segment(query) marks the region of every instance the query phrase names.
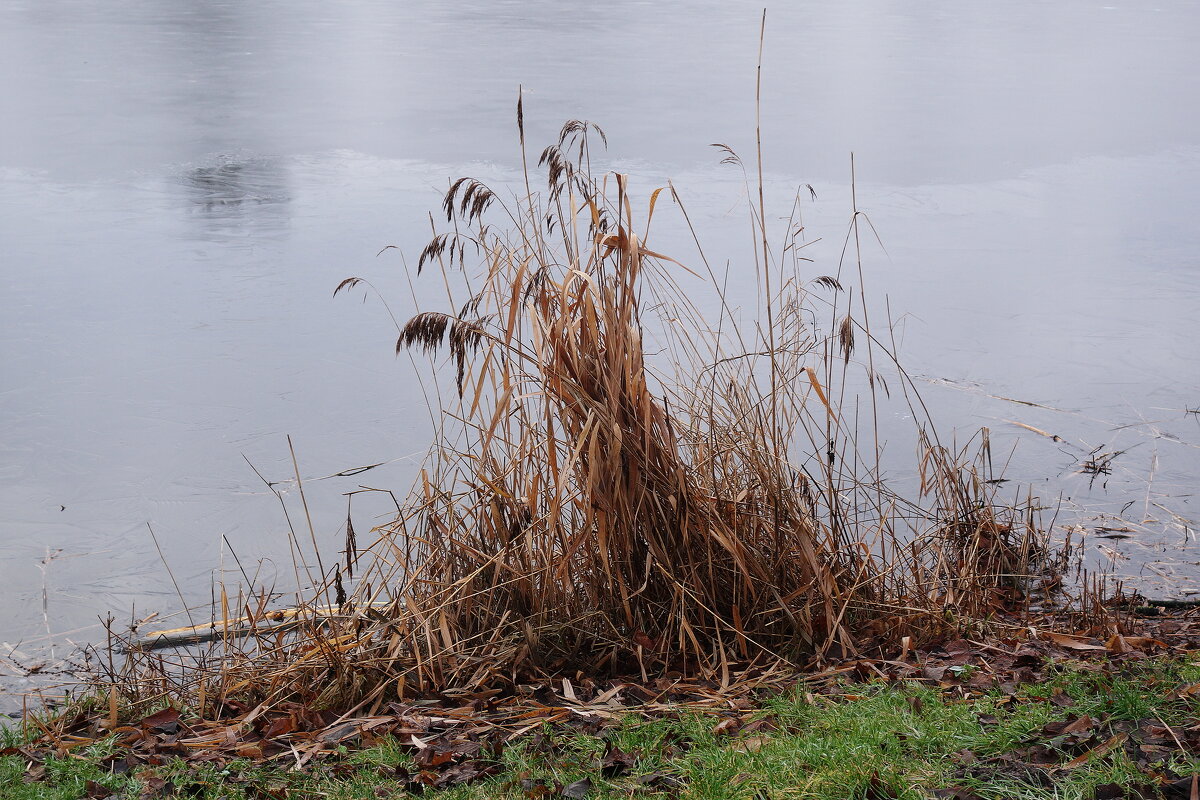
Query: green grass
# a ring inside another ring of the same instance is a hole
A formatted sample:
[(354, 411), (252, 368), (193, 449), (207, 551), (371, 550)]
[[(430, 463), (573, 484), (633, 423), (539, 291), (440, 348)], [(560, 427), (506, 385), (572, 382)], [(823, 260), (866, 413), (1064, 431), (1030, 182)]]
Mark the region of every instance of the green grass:
[[(1159, 718), (1168, 724), (1195, 723), (1200, 710), (1194, 700), (1169, 700), (1172, 690), (1200, 681), (1200, 666), (1181, 659), (1136, 663), (1119, 673), (1095, 672), (1082, 665), (1058, 668), (1045, 681), (1021, 687), (1010, 697), (997, 692), (967, 698), (914, 684), (862, 684), (842, 687), (840, 695), (811, 697), (802, 692), (763, 700), (755, 718), (771, 721), (772, 729), (745, 730), (731, 734), (715, 731), (720, 715), (685, 710), (651, 720), (633, 713), (600, 738), (551, 729), (508, 748), (502, 756), (502, 774), (468, 786), (424, 792), (437, 800), (558, 798), (557, 788), (590, 778), (589, 798), (656, 797), (764, 799), (928, 798), (934, 789), (958, 784), (989, 798), (1090, 798), (1096, 785), (1115, 783), (1127, 787), (1149, 780), (1119, 747), (1071, 770), (1051, 770), (1039, 781), (991, 765), (974, 777), (958, 774), (966, 752), (979, 764), (1044, 740), (1043, 725), (1085, 714), (1114, 723)], [(24, 783), (25, 761), (19, 756), (0, 757), (0, 798), (7, 800), (75, 800), (86, 795), (89, 779), (124, 798), (140, 798), (148, 778), (168, 779), (179, 797), (238, 800), (326, 797), (336, 800), (405, 796), (405, 785), (396, 776), (396, 766), (412, 766), (408, 754), (392, 740), (371, 748), (341, 753), (302, 772), (241, 761), (198, 765), (175, 761), (135, 774), (111, 775), (100, 764), (119, 750), (110, 742), (95, 745), (65, 760), (46, 760), (44, 780)], [(1200, 772), (1200, 760), (1177, 751), (1163, 755), (1162, 765), (1181, 776)], [(600, 759), (612, 747), (630, 755), (632, 766), (622, 775), (602, 774)], [(636, 779), (658, 771), (671, 776), (645, 786)], [(1064, 709), (1050, 700), (1064, 693), (1074, 704)], [(20, 742), (19, 732), (5, 732), (5, 746)]]

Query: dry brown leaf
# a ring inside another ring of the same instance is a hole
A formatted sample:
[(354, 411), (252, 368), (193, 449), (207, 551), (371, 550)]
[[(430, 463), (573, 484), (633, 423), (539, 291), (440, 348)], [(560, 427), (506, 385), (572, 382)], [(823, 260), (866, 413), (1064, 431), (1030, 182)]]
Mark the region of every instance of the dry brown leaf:
[(1084, 651), (1105, 651), (1108, 649), (1105, 645), (1091, 644), (1087, 640), (1077, 637), (1048, 631), (1041, 634), (1042, 637), (1059, 645), (1073, 650)]
[(1142, 651), (1157, 647), (1166, 649), (1168, 645), (1160, 640), (1145, 636), (1123, 636), (1117, 633), (1106, 642), (1106, 646), (1109, 651), (1116, 653), (1127, 653), (1137, 650)]
[(770, 737), (760, 736), (756, 736), (745, 739), (739, 741), (733, 745), (733, 749), (743, 752), (751, 753), (760, 751), (766, 744), (770, 742)]
[(741, 721), (736, 718), (726, 718), (715, 725), (712, 731), (713, 735), (728, 735), (736, 732), (741, 726)]
[(839, 418), (833, 409), (822, 387), (815, 371), (812, 367), (806, 367), (805, 370), (810, 384), (825, 408), (830, 418), (835, 421)]
[(1132, 652), (1134, 649), (1121, 634), (1114, 634), (1106, 643), (1106, 648), (1111, 652), (1118, 654)]
[(1145, 650), (1152, 647), (1167, 648), (1168, 646), (1165, 642), (1148, 636), (1124, 636), (1125, 642), (1132, 647), (1141, 650)]
[(1066, 734), (1071, 734), (1087, 730), (1094, 726), (1094, 722), (1090, 716), (1085, 714), (1062, 729), (1061, 733)]
[(1103, 743), (1073, 759), (1059, 768), (1064, 770), (1073, 769), (1085, 763), (1093, 757), (1101, 757), (1121, 745), (1128, 738), (1128, 734), (1120, 733), (1111, 737)]

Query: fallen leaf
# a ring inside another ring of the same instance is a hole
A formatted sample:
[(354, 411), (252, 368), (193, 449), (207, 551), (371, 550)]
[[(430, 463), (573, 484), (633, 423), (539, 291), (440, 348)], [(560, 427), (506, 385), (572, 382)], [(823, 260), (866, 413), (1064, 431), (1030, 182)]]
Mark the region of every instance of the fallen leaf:
[(434, 783), (435, 787), (442, 788), (458, 786), (498, 772), (499, 768), (495, 765), (485, 765), (477, 761), (470, 761), (455, 765), (443, 772)]
[(1060, 768), (1065, 770), (1075, 768), (1082, 765), (1094, 757), (1098, 758), (1103, 756), (1122, 744), (1128, 738), (1128, 734), (1120, 733), (1111, 737), (1103, 743), (1066, 763)]
[(1161, 648), (1165, 649), (1169, 647), (1165, 642), (1151, 637), (1143, 636), (1125, 636), (1124, 639), (1127, 645), (1139, 650), (1147, 650), (1153, 648)]
[(323, 730), (317, 737), (319, 741), (329, 744), (338, 744), (352, 739), (361, 733), (361, 722), (356, 720), (352, 720), (339, 725)]
[(760, 736), (756, 736), (745, 739), (739, 741), (733, 745), (733, 749), (748, 753), (757, 752), (762, 749), (764, 745), (770, 741), (769, 737)]
[(1088, 730), (1095, 724), (1090, 716), (1085, 714), (1067, 725), (1061, 731), (1062, 734), (1071, 734)]
[(85, 784), (85, 793), (84, 797), (90, 800), (103, 800), (112, 796), (114, 793), (111, 789), (93, 780), (87, 780)]
[(684, 787), (684, 781), (682, 777), (676, 774), (662, 770), (658, 770), (637, 778), (637, 783), (645, 787), (652, 789), (678, 790)]
[[(289, 715), (271, 721), (262, 732), (263, 739), (272, 739), (294, 732), (297, 727), (295, 718)], [(340, 739), (334, 738), (326, 741), (340, 741)]]
[(1175, 781), (1168, 786), (1171, 792), (1167, 797), (1177, 797), (1181, 798), (1186, 797), (1190, 800), (1200, 800), (1200, 776), (1192, 775)]
[(601, 761), (601, 774), (607, 778), (619, 777), (626, 774), (636, 765), (638, 758), (636, 753), (625, 752), (610, 743)]
[(139, 796), (139, 800), (157, 800), (157, 798), (168, 797), (175, 794), (175, 788), (172, 782), (160, 777), (152, 775), (139, 775), (138, 777), (142, 784), (142, 791)]
[(1106, 643), (1106, 648), (1111, 652), (1118, 654), (1132, 652), (1135, 648), (1128, 643), (1125, 637), (1119, 634), (1114, 634)]
[(898, 800), (898, 797), (892, 789), (880, 778), (877, 771), (870, 776), (864, 797), (867, 800)]
[(1063, 647), (1074, 650), (1083, 651), (1105, 651), (1108, 649), (1105, 645), (1093, 644), (1081, 638), (1053, 632), (1043, 632), (1041, 635), (1045, 638)]
[(563, 797), (570, 798), (570, 800), (582, 800), (587, 797), (592, 788), (592, 782), (588, 777), (575, 782), (564, 788), (562, 793)]
[(920, 676), (932, 681), (937, 682), (941, 681), (944, 677), (947, 667), (943, 666), (927, 666), (921, 669)]
[(724, 735), (730, 735), (736, 732), (741, 726), (741, 720), (735, 717), (731, 717), (723, 720), (713, 727), (712, 733), (717, 736)]
[(240, 743), (234, 749), (234, 753), (239, 757), (254, 760), (262, 759), (265, 755), (262, 746), (257, 743)]
[(745, 725), (742, 729), (741, 733), (751, 733), (770, 732), (777, 731), (779, 727), (773, 718), (759, 718)]
[(418, 752), (414, 758), (417, 765), (423, 768), (436, 768), (453, 761), (456, 755), (450, 750), (435, 749), (430, 747)]
[(541, 800), (551, 794), (551, 789), (543, 779), (537, 779), (523, 778), (519, 784), (523, 794), (527, 800)]
[(179, 722), (180, 716), (179, 710), (172, 707), (168, 708), (143, 718), (139, 724), (143, 730), (153, 731), (170, 735), (178, 733), (180, 726)]

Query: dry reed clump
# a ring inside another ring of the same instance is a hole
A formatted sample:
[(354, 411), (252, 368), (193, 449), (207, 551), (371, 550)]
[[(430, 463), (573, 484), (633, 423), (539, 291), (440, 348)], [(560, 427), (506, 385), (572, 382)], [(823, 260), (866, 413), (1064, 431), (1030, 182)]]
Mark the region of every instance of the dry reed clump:
[[(708, 280), (646, 246), (646, 231), (662, 200), (680, 201), (671, 187), (654, 191), (639, 225), (626, 175), (593, 176), (589, 168), (599, 129), (571, 121), (538, 161), (546, 176), (545, 190), (533, 192), (530, 168), (521, 191), (505, 198), (480, 182), (463, 178), (450, 187), (443, 206), (451, 230), (436, 236), (420, 256), (418, 273), (434, 269), (470, 288), (468, 298), (451, 311), (423, 311), (403, 325), (396, 348), (449, 353), (455, 388), (428, 464), (396, 520), (377, 529), (377, 541), (335, 571), (317, 596), (337, 595), (334, 610), (304, 615), (291, 631), (265, 633), (248, 645), (226, 641), (206, 678), (182, 679), (161, 656), (134, 653), (121, 686), (145, 686), (214, 702), (303, 700), (337, 707), (437, 691), (500, 689), (552, 674), (703, 675), (726, 680), (733, 669), (782, 662), (798, 665), (870, 650), (909, 636), (915, 642), (997, 611), (1019, 607), (1045, 548), (1030, 507), (996, 503), (985, 430), (973, 451), (944, 446), (928, 423), (916, 422), (917, 462), (907, 489), (894, 489), (882, 476), (878, 427), (883, 403), (902, 403), (916, 420), (926, 419), (913, 385), (877, 335), (843, 276), (802, 280), (793, 224), (776, 252), (769, 245), (762, 204), (752, 210), (764, 322), (741, 327), (729, 302), (716, 291), (720, 319), (705, 322), (689, 298)], [(856, 210), (849, 229), (855, 242), (861, 215)], [(664, 356), (647, 357), (648, 338)], [(900, 390), (891, 397), (884, 372)]]

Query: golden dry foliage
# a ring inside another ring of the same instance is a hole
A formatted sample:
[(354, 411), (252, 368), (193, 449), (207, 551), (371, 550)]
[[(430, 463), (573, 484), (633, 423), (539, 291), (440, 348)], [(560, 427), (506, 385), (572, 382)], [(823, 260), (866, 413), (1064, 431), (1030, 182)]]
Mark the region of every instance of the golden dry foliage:
[[(256, 701), (300, 698), (342, 708), (405, 694), (503, 687), (553, 674), (705, 675), (724, 679), (747, 664), (804, 664), (933, 633), (1020, 602), (1042, 541), (1031, 517), (994, 502), (985, 436), (977, 459), (939, 444), (929, 424), (917, 422), (918, 458), (910, 497), (895, 492), (882, 478), (876, 404), (891, 396), (877, 363), (887, 363), (913, 419), (923, 420), (914, 387), (853, 305), (842, 278), (813, 277), (806, 292), (792, 224), (780, 258), (772, 257), (761, 209), (754, 217), (763, 248), (754, 254), (768, 322), (745, 330), (717, 291), (721, 320), (703, 320), (690, 299), (703, 285), (720, 285), (647, 248), (644, 237), (661, 200), (678, 200), (673, 188), (653, 192), (640, 225), (623, 175), (592, 176), (589, 165), (598, 128), (573, 120), (540, 159), (547, 184), (506, 198), (476, 180), (453, 183), (443, 204), (451, 230), (436, 237), (421, 255), (419, 271), (464, 272), (471, 296), (455, 311), (421, 311), (403, 327), (396, 347), (449, 353), (455, 385), (432, 456), (401, 512), (358, 557), (358, 575), (329, 574), (339, 601), (286, 634), (266, 633), (250, 645), (226, 642), (207, 681), (186, 683), (193, 702), (199, 683), (208, 699), (250, 696)], [(144, 675), (152, 656), (134, 654), (132, 672)], [(665, 354), (648, 364), (646, 338)]]

